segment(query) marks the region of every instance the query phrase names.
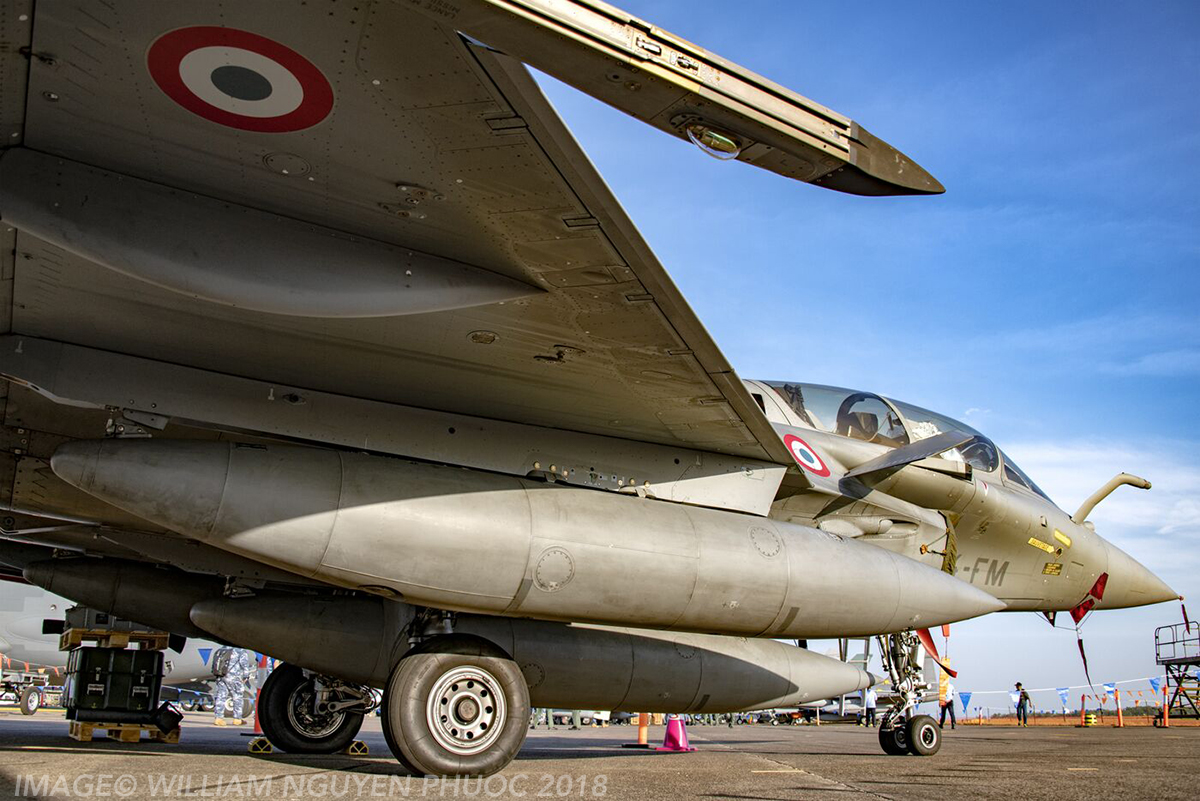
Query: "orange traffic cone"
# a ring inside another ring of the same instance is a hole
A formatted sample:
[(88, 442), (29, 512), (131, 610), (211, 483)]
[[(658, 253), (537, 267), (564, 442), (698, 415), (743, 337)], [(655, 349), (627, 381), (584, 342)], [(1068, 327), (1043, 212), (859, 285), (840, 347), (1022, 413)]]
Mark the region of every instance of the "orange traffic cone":
[(648, 740), (649, 721), (650, 717), (648, 713), (639, 713), (638, 718), (638, 742), (634, 743), (623, 743), (621, 747), (630, 748), (636, 748), (649, 749), (650, 747)]

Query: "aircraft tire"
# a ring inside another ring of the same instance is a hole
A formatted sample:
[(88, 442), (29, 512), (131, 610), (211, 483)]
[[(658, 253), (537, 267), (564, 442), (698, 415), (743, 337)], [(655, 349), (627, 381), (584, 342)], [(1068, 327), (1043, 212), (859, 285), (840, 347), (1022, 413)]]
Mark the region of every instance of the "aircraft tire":
[(878, 732), (879, 741), (882, 749), (886, 754), (893, 756), (909, 755), (908, 735), (906, 721), (900, 720), (894, 726), (881, 725)]
[[(385, 691), (379, 710), (381, 727), (386, 742), (394, 757), (409, 774), (415, 776), (424, 775), (413, 763), (409, 762), (399, 744), (398, 732), (394, 732), (391, 723), (392, 717), (388, 712), (388, 693)], [(399, 666), (392, 672), (394, 676)]]
[(912, 754), (919, 756), (933, 756), (940, 748), (942, 737), (941, 729), (933, 717), (926, 715), (917, 715), (908, 721), (906, 728), (908, 747)]
[(307, 712), (306, 697), (311, 691), (312, 682), (299, 667), (284, 663), (272, 671), (263, 685), (259, 701), (259, 721), (264, 735), (273, 746), (286, 753), (329, 754), (340, 752), (350, 745), (362, 726), (363, 717), (361, 713), (345, 712), (317, 717)]
[(34, 715), (42, 705), (42, 697), (40, 691), (34, 687), (27, 687), (21, 691), (20, 700), (20, 709), (22, 714), (27, 716)]
[(460, 776), (489, 776), (501, 770), (515, 758), (527, 735), (530, 706), (527, 683), (516, 663), (490, 642), (474, 637), (450, 635), (429, 641), (399, 661), (389, 679), (383, 699), (383, 720), (385, 737), (394, 755), (407, 770), (417, 775)]

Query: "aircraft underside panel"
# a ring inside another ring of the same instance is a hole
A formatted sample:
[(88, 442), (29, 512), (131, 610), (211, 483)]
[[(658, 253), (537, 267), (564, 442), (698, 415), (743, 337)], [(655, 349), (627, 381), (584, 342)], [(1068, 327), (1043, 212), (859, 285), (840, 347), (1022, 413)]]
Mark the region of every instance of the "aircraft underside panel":
[[(15, 250), (13, 330), (28, 335), (355, 397), (787, 463), (786, 451), (690, 309), (521, 66), (396, 3), (310, 3), (289, 8), (285, 19), (275, 3), (131, 3), (39, 6), (36, 26), (5, 28), (5, 36), (35, 53), (30, 60), (4, 55), (3, 107), (8, 114), (29, 70), (24, 127), (3, 145), (26, 148), (0, 157), (0, 214), (24, 217), (29, 230), (0, 231), (0, 249)], [(469, 285), (515, 288), (511, 297), (422, 295), (431, 280), (467, 289), (456, 275), (470, 276)], [(168, 204), (178, 208), (137, 237), (135, 220), (100, 220), (126, 205), (131, 216)], [(82, 170), (99, 182), (92, 193), (71, 177)]]

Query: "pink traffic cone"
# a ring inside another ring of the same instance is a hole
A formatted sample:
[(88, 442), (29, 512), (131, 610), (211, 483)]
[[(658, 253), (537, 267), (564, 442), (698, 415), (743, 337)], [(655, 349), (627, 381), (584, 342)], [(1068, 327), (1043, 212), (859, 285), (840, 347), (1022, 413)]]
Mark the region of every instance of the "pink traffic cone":
[(667, 726), (663, 746), (656, 749), (657, 751), (676, 752), (688, 752), (697, 750), (689, 745), (685, 725), (678, 714), (669, 714), (667, 720)]

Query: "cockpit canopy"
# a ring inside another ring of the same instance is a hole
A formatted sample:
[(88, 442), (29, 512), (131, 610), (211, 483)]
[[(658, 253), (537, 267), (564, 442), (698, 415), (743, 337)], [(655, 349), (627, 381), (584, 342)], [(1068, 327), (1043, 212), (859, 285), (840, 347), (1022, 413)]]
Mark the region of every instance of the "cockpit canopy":
[(771, 386), (805, 424), (829, 433), (896, 448), (946, 432), (959, 432), (976, 437), (972, 442), (942, 454), (943, 458), (964, 462), (975, 470), (995, 474), (1002, 466), (1005, 479), (1049, 499), (1025, 474), (986, 437), (966, 424), (917, 406), (889, 399), (873, 393), (821, 385), (770, 381), (764, 383)]

